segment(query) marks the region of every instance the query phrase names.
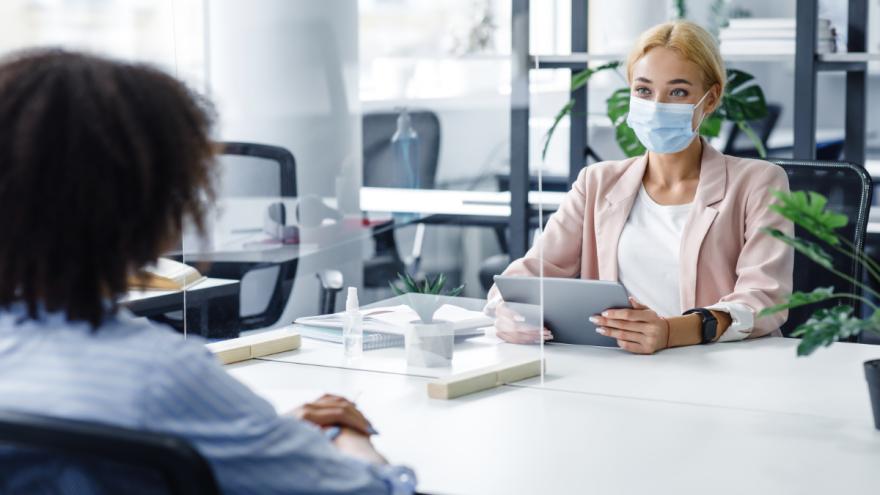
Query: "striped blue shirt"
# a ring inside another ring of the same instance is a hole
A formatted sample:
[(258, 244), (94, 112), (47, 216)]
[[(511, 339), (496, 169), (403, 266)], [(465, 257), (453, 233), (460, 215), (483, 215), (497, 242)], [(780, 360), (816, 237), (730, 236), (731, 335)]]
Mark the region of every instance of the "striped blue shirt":
[(221, 490), (227, 494), (359, 494), (412, 493), (415, 483), (413, 473), (404, 467), (371, 465), (342, 454), (315, 426), (292, 418), (280, 417), (271, 405), (226, 373), (204, 346), (202, 338), (184, 338), (170, 329), (133, 316), (124, 310), (108, 318), (95, 332), (85, 323), (66, 321), (63, 314), (44, 314), (37, 320), (27, 319), (22, 305), (0, 311), (0, 408), (173, 434), (186, 439), (210, 462)]

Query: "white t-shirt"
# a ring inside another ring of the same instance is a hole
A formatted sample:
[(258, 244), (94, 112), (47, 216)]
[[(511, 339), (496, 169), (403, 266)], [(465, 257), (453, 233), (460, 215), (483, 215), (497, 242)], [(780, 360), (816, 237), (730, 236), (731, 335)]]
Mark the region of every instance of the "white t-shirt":
[[(660, 205), (653, 200), (642, 185), (620, 236), (618, 247), (618, 278), (629, 294), (661, 316), (667, 317), (680, 315), (682, 311), (680, 299), (680, 249), (682, 233), (693, 203), (681, 205)], [(744, 339), (751, 333), (754, 323), (754, 313), (742, 304), (720, 302), (707, 308), (727, 312), (733, 321), (719, 340), (728, 341)]]
[(681, 314), (679, 273), (681, 236), (693, 203), (678, 205), (660, 205), (653, 200), (642, 185), (639, 191), (623, 229), (618, 243), (618, 278), (631, 295), (663, 317), (676, 316)]

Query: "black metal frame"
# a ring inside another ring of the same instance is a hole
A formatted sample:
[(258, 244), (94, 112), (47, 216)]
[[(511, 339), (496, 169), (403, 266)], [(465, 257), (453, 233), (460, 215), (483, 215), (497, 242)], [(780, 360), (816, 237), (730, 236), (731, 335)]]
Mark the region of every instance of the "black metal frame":
[[(574, 104), (570, 120), (569, 178), (569, 183), (573, 183), (585, 164), (586, 152), (589, 143), (588, 128), (588, 85), (585, 86), (571, 93)], [(588, 0), (571, 0), (571, 53), (588, 52)], [(583, 115), (583, 118), (574, 118), (575, 115)], [(577, 73), (573, 68), (572, 73)]]
[(530, 205), (528, 201), (529, 187), (529, 108), (530, 94), (529, 75), (530, 71), (529, 34), (529, 0), (512, 0), (512, 16), (511, 111), (510, 167), (511, 211), (509, 223), (509, 246), (512, 259), (523, 257), (529, 246), (528, 234)]
[[(796, 14), (797, 23), (796, 34), (794, 120), (794, 159), (812, 160), (816, 159), (816, 92), (817, 72), (822, 71), (846, 71), (844, 160), (863, 165), (865, 161), (866, 125), (866, 82), (867, 62), (822, 61), (816, 52), (818, 19), (818, 0), (798, 0)], [(847, 48), (849, 53), (863, 53), (866, 47), (867, 0), (848, 0), (848, 39)]]
[(278, 162), (280, 167), (280, 197), (297, 197), (296, 164), (294, 156), (290, 151), (282, 147), (270, 145), (244, 142), (221, 142), (221, 155), (232, 155), (252, 157), (269, 159)]
[(211, 467), (201, 454), (186, 441), (174, 436), (156, 433), (138, 431), (120, 427), (16, 412), (0, 411), (0, 444), (13, 445), (80, 459), (104, 460), (136, 467), (148, 468), (162, 475), (173, 495), (209, 495), (220, 494)]
[[(212, 262), (206, 275), (211, 277), (241, 279), (250, 271), (279, 265), (279, 271), (271, 299), (264, 313), (244, 317), (240, 319), (241, 330), (260, 328), (273, 324), (282, 315), (293, 286), (299, 260), (295, 259), (279, 263)], [(297, 197), (296, 163), (294, 155), (288, 149), (278, 146), (244, 142), (220, 142), (221, 155), (243, 156), (271, 160), (279, 163), (280, 197), (285, 198)]]

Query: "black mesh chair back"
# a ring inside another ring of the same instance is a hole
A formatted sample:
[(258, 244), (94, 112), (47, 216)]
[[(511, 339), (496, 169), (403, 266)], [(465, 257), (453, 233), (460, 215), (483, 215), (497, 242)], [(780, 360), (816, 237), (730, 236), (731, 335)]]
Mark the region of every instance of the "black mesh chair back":
[[(400, 184), (399, 171), (395, 170), (395, 162), (391, 140), (397, 129), (398, 112), (378, 112), (364, 114), (362, 123), (363, 141), (363, 184), (367, 187), (396, 187)], [(374, 256), (364, 262), (364, 286), (372, 288), (387, 287), (388, 282), (396, 279), (398, 273), (404, 273), (408, 268), (398, 248), (394, 229), (385, 224), (373, 228)], [(409, 112), (411, 123), (419, 138), (418, 156), (418, 187), (422, 189), (434, 189), (438, 163), (441, 134), (439, 119), (434, 112), (423, 110), (413, 110)], [(413, 265), (411, 270), (417, 271), (420, 259), (420, 252), (413, 252)], [(424, 224), (417, 224), (416, 237), (424, 235)]]
[[(221, 178), (218, 194), (219, 198), (292, 198), (297, 197), (296, 162), (292, 152), (282, 147), (262, 144), (239, 142), (223, 142), (219, 159)], [(297, 268), (296, 258), (279, 263), (267, 262), (213, 262), (207, 275), (218, 278), (229, 278), (241, 280), (240, 328), (244, 330), (271, 326), (281, 317), (291, 293)], [(255, 225), (261, 225), (261, 219), (254, 219)]]
[[(787, 171), (791, 191), (814, 191), (826, 196), (829, 209), (847, 216), (849, 223), (837, 231), (860, 251), (864, 249), (869, 211), (872, 193), (872, 180), (863, 167), (849, 163), (793, 160), (773, 160)], [(793, 291), (810, 291), (817, 287), (833, 286), (836, 290), (859, 294), (860, 290), (857, 285), (825, 270), (801, 254), (795, 253)], [(790, 310), (788, 321), (782, 328), (783, 334), (787, 336), (799, 325), (807, 320), (814, 311), (822, 307), (833, 307), (841, 302), (837, 300)], [(841, 272), (858, 281), (862, 281), (862, 271), (860, 265), (842, 253), (827, 249), (833, 258), (834, 266)], [(795, 232), (798, 237), (818, 241), (814, 236), (797, 226)], [(854, 305), (856, 310), (860, 315), (861, 305)]]
[(126, 494), (155, 493), (174, 495), (213, 495), (219, 492), (210, 464), (188, 442), (173, 436), (132, 430), (114, 426), (14, 412), (0, 411), (0, 493), (53, 494), (57, 493)]
[[(393, 187), (398, 183), (394, 163), (394, 158), (391, 140), (396, 130), (399, 113), (393, 112), (364, 113), (362, 122), (363, 152), (363, 183), (365, 187)], [(427, 110), (411, 110), (409, 112), (412, 126), (419, 138), (418, 158), (419, 188), (434, 189), (439, 154), (441, 134), (439, 119), (435, 113)]]

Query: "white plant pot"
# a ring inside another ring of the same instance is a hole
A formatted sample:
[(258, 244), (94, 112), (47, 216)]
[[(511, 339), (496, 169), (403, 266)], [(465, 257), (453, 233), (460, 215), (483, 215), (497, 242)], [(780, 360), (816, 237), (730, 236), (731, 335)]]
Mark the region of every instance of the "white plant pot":
[(405, 331), (405, 347), (408, 366), (429, 367), (440, 367), (449, 366), (452, 360), (454, 347), (454, 331), (453, 324), (448, 321), (436, 320), (431, 323), (424, 323), (420, 321), (410, 322)]

